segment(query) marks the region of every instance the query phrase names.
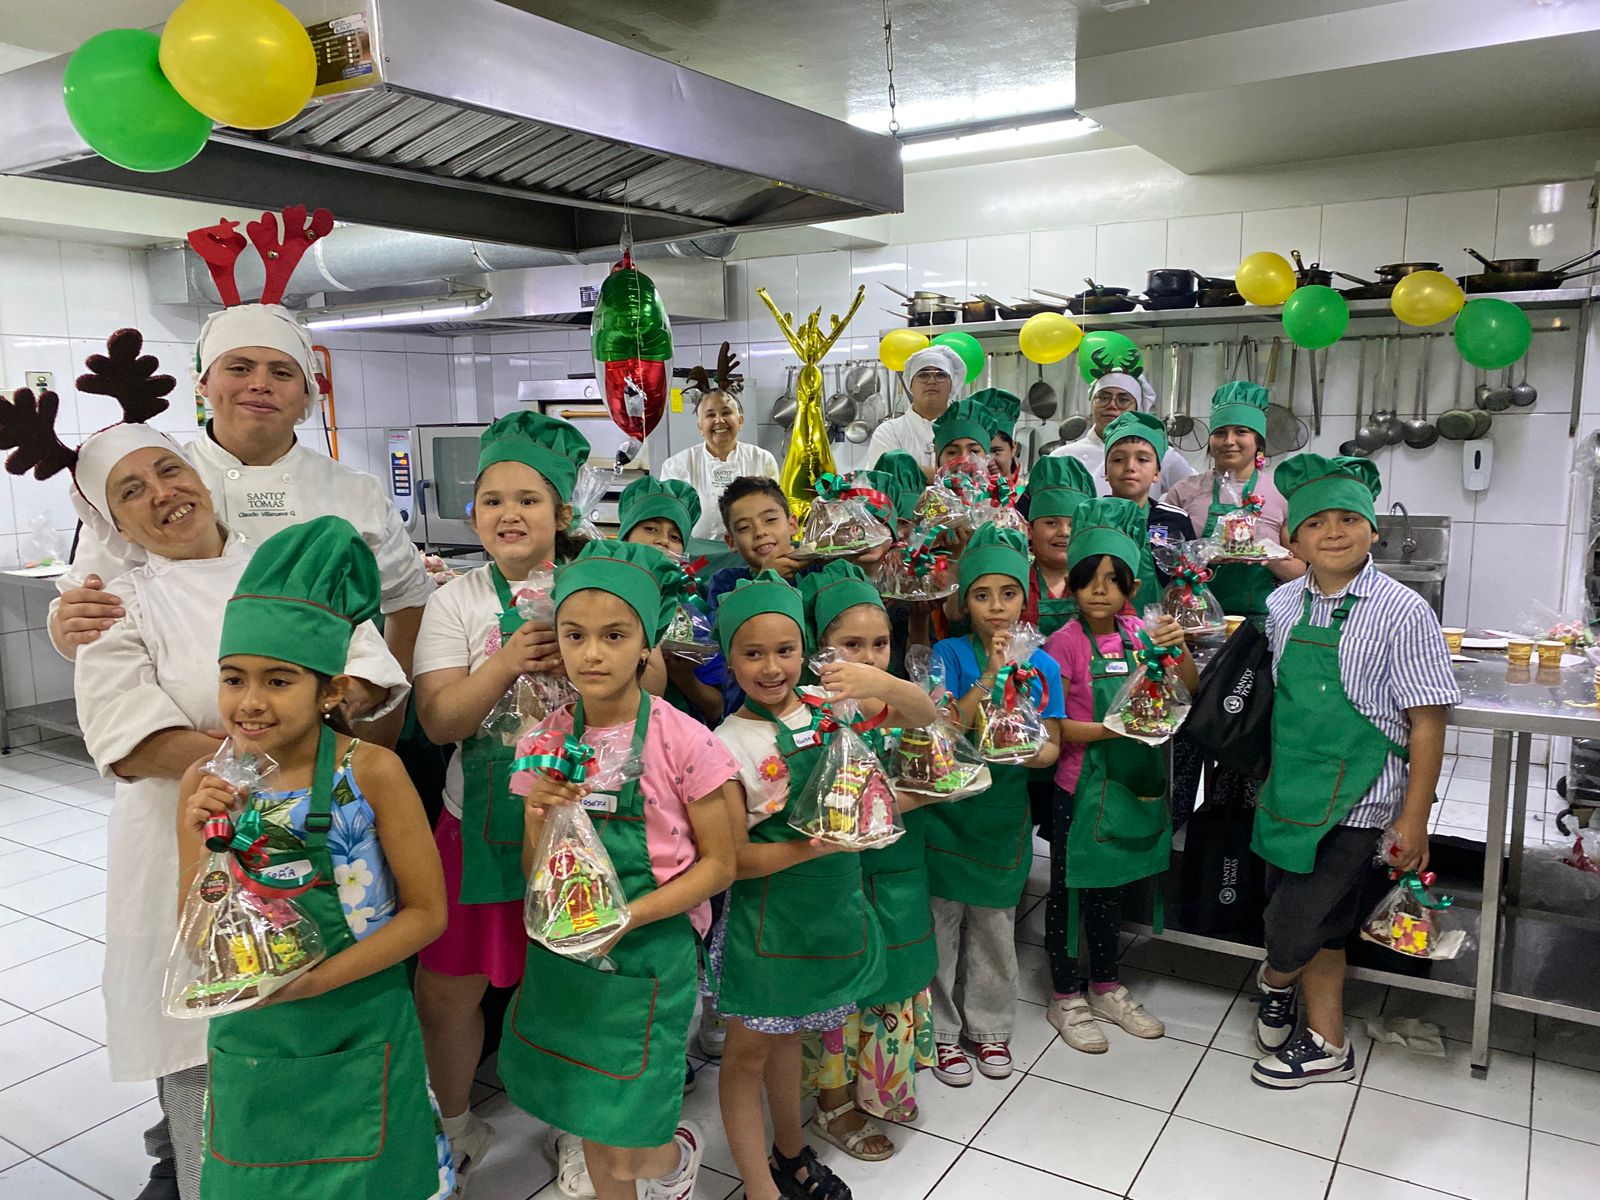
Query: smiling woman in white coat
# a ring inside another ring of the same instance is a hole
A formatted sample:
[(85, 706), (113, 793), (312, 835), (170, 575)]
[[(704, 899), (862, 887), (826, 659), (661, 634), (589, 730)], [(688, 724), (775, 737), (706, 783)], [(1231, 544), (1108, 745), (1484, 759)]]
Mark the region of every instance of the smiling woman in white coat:
[(691, 532), (697, 538), (722, 539), (725, 531), (719, 507), (720, 497), (734, 479), (744, 476), (780, 477), (777, 459), (763, 447), (738, 441), (744, 421), (741, 400), (730, 391), (717, 388), (703, 392), (695, 408), (697, 427), (704, 441), (668, 458), (661, 466), (660, 479), (684, 481), (695, 489), (701, 500), (701, 515)]
[[(0, 426), (18, 449), (6, 463), (17, 474), (36, 467), (44, 476), (72, 467), (74, 508), (100, 543), (145, 561), (113, 581), (124, 615), (79, 652), (74, 668), (74, 694), (87, 748), (102, 773), (118, 781), (108, 828), (106, 953), (102, 984), (111, 1077), (117, 1081), (155, 1080), (173, 1151), (182, 1200), (198, 1198), (206, 1047), (205, 1021), (169, 1019), (164, 1012), (162, 977), (178, 923), (174, 900), (178, 869), (176, 820), (179, 780), (190, 765), (215, 753), (219, 740), (217, 644), (223, 612), (250, 557), (249, 543), (218, 521), (209, 491), (174, 440), (135, 419), (91, 435), (75, 452), (60, 444), (50, 426), (55, 407), (19, 397), (19, 403), (0, 402)], [(355, 632), (349, 670), (358, 678), (347, 697), (346, 717), (386, 711), (402, 703), (409, 689), (403, 672), (370, 622)], [(126, 330), (112, 337), (100, 387), (79, 383), (80, 391), (123, 392), (125, 415), (137, 412), (115, 375), (140, 358), (138, 334)], [(149, 380), (158, 397), (171, 378)]]

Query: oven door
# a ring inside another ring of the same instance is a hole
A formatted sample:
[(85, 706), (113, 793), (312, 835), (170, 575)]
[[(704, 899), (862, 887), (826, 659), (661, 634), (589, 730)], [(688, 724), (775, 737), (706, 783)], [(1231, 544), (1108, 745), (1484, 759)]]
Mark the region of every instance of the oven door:
[(450, 424), (417, 426), (417, 455), (420, 467), (420, 535), (429, 546), (478, 546), (478, 539), (472, 528), (469, 509), (474, 494), (481, 435), (488, 426), (481, 424)]

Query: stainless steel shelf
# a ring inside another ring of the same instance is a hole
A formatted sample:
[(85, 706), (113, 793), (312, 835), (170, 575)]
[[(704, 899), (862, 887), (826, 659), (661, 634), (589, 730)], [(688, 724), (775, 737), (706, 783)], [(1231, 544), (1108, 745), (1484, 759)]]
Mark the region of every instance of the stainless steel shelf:
[[(1072, 318), (1085, 329), (1155, 329), (1198, 325), (1205, 326), (1273, 323), (1282, 321), (1282, 308), (1245, 305), (1231, 308), (1199, 308), (1078, 316)], [(1544, 291), (1501, 293), (1492, 295), (1528, 310), (1574, 308), (1595, 296), (1596, 288), (1579, 287)], [(1015, 337), (1024, 321), (961, 322), (945, 326), (911, 327), (932, 337), (947, 332), (967, 332), (980, 339)], [(1352, 319), (1393, 316), (1388, 299), (1351, 301), (1349, 305)], [(906, 325), (880, 328), (880, 336)], [(1490, 294), (1469, 294), (1469, 300)]]
[(10, 709), (5, 714), (9, 723), (30, 724), (73, 736), (81, 736), (81, 730), (77, 722), (75, 700), (70, 698)]

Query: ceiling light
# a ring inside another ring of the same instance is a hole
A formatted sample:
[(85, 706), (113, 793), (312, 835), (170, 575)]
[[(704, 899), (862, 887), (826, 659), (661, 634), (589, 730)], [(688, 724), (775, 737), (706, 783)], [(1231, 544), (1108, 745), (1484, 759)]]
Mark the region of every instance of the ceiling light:
[(446, 321), (482, 312), (492, 302), (492, 293), (485, 289), (458, 292), (429, 301), (408, 301), (387, 305), (357, 305), (324, 309), (316, 316), (304, 321), (306, 328), (314, 330), (395, 326)]
[(1052, 113), (1013, 117), (936, 130), (924, 130), (902, 135), (902, 160), (907, 162), (1038, 145), (1083, 136), (1101, 129), (1098, 123), (1071, 110)]

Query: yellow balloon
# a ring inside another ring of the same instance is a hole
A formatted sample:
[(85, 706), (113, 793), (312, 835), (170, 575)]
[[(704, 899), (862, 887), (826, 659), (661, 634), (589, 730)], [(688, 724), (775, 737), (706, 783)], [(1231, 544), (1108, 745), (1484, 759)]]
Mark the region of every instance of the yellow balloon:
[(1046, 312), (1037, 314), (1026, 321), (1019, 332), (1019, 347), (1026, 358), (1038, 364), (1052, 364), (1065, 358), (1077, 350), (1084, 336), (1081, 327), (1069, 317), (1061, 314)]
[(1466, 301), (1465, 293), (1455, 280), (1439, 271), (1419, 271), (1406, 275), (1396, 284), (1391, 297), (1391, 309), (1401, 321), (1414, 326), (1430, 326), (1441, 322), (1459, 313)]
[(1263, 306), (1276, 306), (1285, 302), (1296, 287), (1295, 270), (1287, 260), (1275, 252), (1261, 251), (1247, 256), (1239, 265), (1236, 276), (1236, 289), (1248, 303)]
[(294, 14), (274, 0), (184, 0), (170, 16), (161, 36), (159, 63), (164, 75), (182, 97), (203, 114), (224, 125), (247, 129), (264, 129), (283, 124), (296, 116), (310, 99), (316, 80), (316, 61), (309, 35)]
[(909, 328), (894, 330), (884, 336), (880, 343), (880, 361), (892, 371), (903, 371), (907, 361), (912, 354), (929, 346), (931, 342), (927, 336)]

